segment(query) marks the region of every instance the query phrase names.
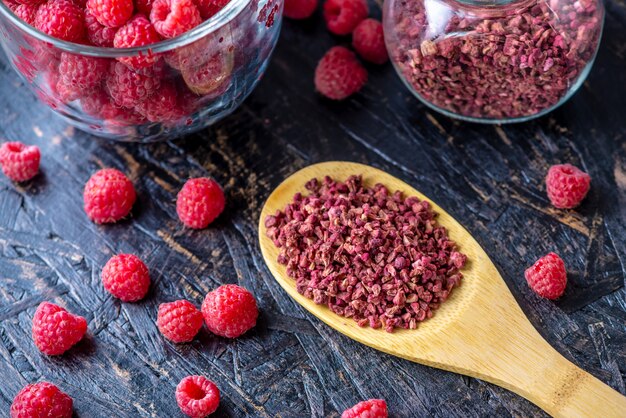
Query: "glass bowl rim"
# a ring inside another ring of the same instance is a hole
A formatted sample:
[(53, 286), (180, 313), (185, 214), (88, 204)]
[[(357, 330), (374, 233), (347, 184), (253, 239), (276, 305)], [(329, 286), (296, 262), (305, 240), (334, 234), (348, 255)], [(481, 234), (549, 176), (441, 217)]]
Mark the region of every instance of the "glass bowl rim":
[(79, 44), (58, 39), (44, 33), (20, 19), (0, 0), (0, 14), (20, 29), (36, 39), (51, 45), (63, 51), (74, 54), (105, 58), (112, 58), (163, 53), (194, 42), (221, 28), (236, 17), (243, 9), (256, 0), (232, 0), (216, 14), (201, 24), (180, 36), (152, 44), (130, 48), (99, 47)]

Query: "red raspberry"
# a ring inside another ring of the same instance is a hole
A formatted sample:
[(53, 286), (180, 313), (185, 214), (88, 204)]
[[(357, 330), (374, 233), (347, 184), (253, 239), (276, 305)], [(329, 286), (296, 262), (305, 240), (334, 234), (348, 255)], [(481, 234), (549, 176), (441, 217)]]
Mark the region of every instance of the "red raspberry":
[(136, 199), (136, 193), (132, 182), (121, 172), (115, 169), (102, 169), (92, 175), (86, 184), (84, 191), (84, 208), (87, 215), (91, 220), (98, 224), (109, 223), (113, 223), (123, 218), (129, 214)]
[(352, 44), (357, 53), (365, 60), (377, 64), (384, 64), (388, 59), (388, 53), (385, 44), (382, 24), (377, 20), (369, 18), (360, 22), (354, 30), (352, 36)]
[(588, 193), (591, 179), (589, 175), (571, 164), (565, 164), (563, 165), (555, 165), (550, 167), (546, 179), (547, 193), (552, 205), (558, 208), (573, 208), (579, 205)]
[(540, 296), (549, 299), (557, 299), (564, 293), (567, 282), (567, 278), (565, 265), (562, 259), (556, 254), (551, 252), (538, 260), (530, 267), (525, 272), (525, 277), (530, 287)]
[(40, 162), (40, 151), (38, 147), (33, 145), (29, 146), (19, 142), (7, 142), (0, 146), (0, 164), (5, 175), (12, 180), (16, 182), (23, 182), (32, 179), (38, 173)]
[(149, 271), (145, 264), (136, 256), (131, 254), (121, 254), (111, 258), (104, 267), (101, 273), (101, 278), (105, 289), (115, 297), (125, 302), (135, 302), (140, 300), (147, 294), (150, 283)]
[(202, 326), (203, 320), (202, 313), (193, 304), (186, 300), (179, 300), (174, 302), (161, 304), (158, 310), (157, 325), (161, 333), (168, 339), (176, 343), (187, 342), (191, 341), (197, 334)]
[(171, 122), (175, 121), (183, 116), (181, 111), (178, 106), (176, 87), (170, 83), (164, 83), (158, 91), (147, 100), (142, 101), (135, 106), (135, 110), (152, 122)]
[(40, 5), (46, 1), (47, 0), (15, 0), (15, 3), (13, 1), (9, 2), (4, 1), (6, 2), (4, 3), (11, 8), (10, 4), (12, 3), (16, 4), (20, 4), (30, 6), (36, 6)]
[(334, 100), (342, 100), (359, 91), (367, 81), (367, 72), (358, 61), (354, 53), (344, 47), (337, 46), (330, 49), (322, 58), (318, 64), (315, 73), (315, 85), (317, 90), (323, 95)]
[(223, 191), (219, 185), (215, 180), (208, 178), (195, 178), (187, 181), (177, 195), (176, 210), (180, 219), (186, 226), (196, 229), (201, 229), (205, 228), (217, 218), (225, 208), (225, 197)]
[[(161, 39), (159, 35), (146, 17), (138, 14), (129, 20), (125, 25), (118, 29), (114, 39), (114, 48), (126, 48), (137, 47), (152, 44), (160, 41)], [(159, 55), (148, 53), (139, 56), (117, 58), (131, 68), (138, 69), (148, 67), (156, 63), (159, 59)]]
[(44, 382), (26, 385), (15, 397), (11, 406), (10, 413), (10, 418), (43, 418), (47, 417), (62, 418), (71, 418), (73, 413), (72, 410), (72, 398), (60, 390), (52, 383)]
[(59, 65), (59, 70), (60, 78), (63, 82), (63, 84), (73, 90), (82, 94), (90, 92), (100, 85), (102, 80), (106, 74), (109, 67), (109, 61), (106, 59), (75, 55), (68, 53), (62, 53)]
[(192, 418), (203, 418), (215, 412), (219, 406), (220, 394), (219, 390), (214, 383), (203, 376), (187, 376), (179, 383), (176, 389), (176, 399), (179, 407), (183, 413)]
[(230, 338), (235, 338), (240, 336), (256, 325), (256, 321), (258, 316), (258, 309), (254, 296), (246, 289), (237, 285), (229, 284), (221, 286), (207, 294), (201, 308), (204, 319), (208, 329), (213, 333), (220, 336)]
[(109, 94), (102, 89), (98, 89), (81, 99), (81, 105), (84, 112), (93, 117), (106, 120), (111, 119), (124, 118), (124, 115), (130, 112), (134, 114), (134, 111), (121, 107), (114, 103)]
[(285, 0), (284, 7), (284, 16), (291, 19), (305, 19), (310, 17), (314, 13), (316, 9), (318, 4), (318, 0)]
[(87, 323), (84, 317), (71, 314), (64, 308), (48, 302), (42, 302), (38, 307), (34, 315), (32, 323), (32, 337), (35, 344), (41, 352), (47, 355), (58, 355), (62, 354), (68, 350), (82, 339), (87, 329)]
[(142, 14), (149, 17), (152, 9), (152, 5), (154, 0), (135, 0), (135, 7), (138, 12), (138, 13)]
[(342, 413), (341, 418), (388, 418), (388, 409), (385, 400), (379, 399), (371, 399), (359, 403)]
[(97, 21), (102, 25), (111, 28), (117, 28), (125, 24), (133, 15), (134, 5), (132, 0), (88, 0), (86, 6), (86, 11), (98, 20)]
[(233, 54), (227, 51), (220, 51), (208, 57), (200, 51), (199, 55), (189, 54), (190, 50), (182, 50), (178, 55), (178, 64), (181, 70), (183, 78), (189, 89), (194, 93), (198, 95), (216, 97), (224, 93), (230, 85), (234, 63), (234, 58)]
[(15, 15), (17, 16), (25, 22), (34, 27), (37, 11), (39, 8), (38, 4), (34, 5), (22, 4), (16, 7), (14, 11)]
[(85, 37), (84, 12), (80, 7), (70, 0), (51, 0), (39, 7), (37, 11), (34, 26), (39, 30), (53, 37), (70, 42), (77, 42), (82, 41)]
[(195, 3), (199, 10), (201, 15), (202, 19), (206, 20), (218, 13), (222, 9), (231, 1), (229, 0), (195, 0)]
[(163, 69), (163, 65), (157, 65), (137, 70), (130, 69), (125, 65), (118, 62), (111, 66), (110, 72), (106, 81), (106, 85), (109, 93), (115, 102), (119, 105), (128, 108), (132, 108), (142, 101), (153, 95), (161, 87), (161, 82)]
[(36, 77), (38, 73), (37, 67), (35, 67), (30, 59), (24, 56), (20, 55), (16, 55), (14, 59), (13, 58), (13, 63), (15, 67), (25, 78), (27, 81), (32, 83)]
[(173, 38), (179, 36), (202, 23), (200, 12), (192, 0), (155, 0), (152, 5), (152, 10), (150, 15), (150, 19), (156, 31), (164, 38)]
[(113, 41), (117, 30), (114, 28), (110, 28), (103, 25), (90, 13), (87, 11), (85, 14), (85, 22), (87, 37), (90, 43), (96, 46), (103, 47), (113, 47)]
[(361, 21), (367, 18), (369, 10), (366, 0), (326, 0), (323, 6), (324, 17), (329, 31), (334, 34), (339, 35), (349, 35)]

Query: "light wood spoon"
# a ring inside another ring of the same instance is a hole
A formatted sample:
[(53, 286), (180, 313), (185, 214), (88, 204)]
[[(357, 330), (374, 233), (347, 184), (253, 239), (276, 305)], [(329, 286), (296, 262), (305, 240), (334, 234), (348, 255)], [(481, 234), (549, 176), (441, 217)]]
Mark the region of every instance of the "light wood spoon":
[[(539, 334), (524, 315), (489, 257), (462, 225), (429, 199), (407, 184), (380, 170), (364, 165), (345, 162), (328, 162), (313, 165), (299, 171), (288, 178), (273, 191), (264, 206), (259, 224), (259, 239), (263, 257), (274, 277), (290, 296), (310, 312), (340, 333), (380, 351), (415, 362), (481, 379), (508, 389), (524, 397), (555, 417), (626, 417), (626, 398), (566, 359), (550, 346)], [(382, 182), (390, 191), (400, 190), (405, 194), (431, 202), (439, 223), (447, 228), (450, 237), (468, 257), (468, 263), (462, 271), (464, 275), (461, 285), (453, 291), (450, 298), (437, 310), (432, 318), (420, 324), (416, 330), (398, 330), (390, 334), (381, 329), (361, 328), (351, 319), (342, 317), (298, 293), (293, 280), (287, 276), (284, 266), (277, 263), (278, 250), (267, 236), (264, 221), (267, 216), (285, 208), (296, 192), (306, 193), (304, 185), (309, 179), (327, 176), (343, 181), (354, 174), (361, 174), (366, 187)]]

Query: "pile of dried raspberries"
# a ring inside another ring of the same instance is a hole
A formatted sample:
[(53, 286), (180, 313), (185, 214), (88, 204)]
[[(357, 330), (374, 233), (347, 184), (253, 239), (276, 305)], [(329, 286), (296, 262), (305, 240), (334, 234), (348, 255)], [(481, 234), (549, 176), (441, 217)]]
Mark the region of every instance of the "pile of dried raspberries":
[(392, 193), (381, 183), (370, 189), (363, 185), (361, 176), (351, 176), (345, 183), (337, 182), (327, 176), (321, 184), (316, 178), (306, 184), (309, 196), (296, 195), (284, 211), (268, 216), (265, 221), (267, 234), (280, 249), (278, 262), (287, 266), (287, 274), (296, 281), (297, 291), (319, 304), (324, 304), (337, 314), (355, 319), (359, 326), (383, 327), (390, 333), (396, 328), (415, 329), (419, 322), (429, 318), (462, 279), (461, 269), (466, 261), (466, 256), (457, 251), (455, 243), (448, 238), (445, 228), (438, 225), (429, 203), (414, 197), (406, 197), (399, 191)]
[[(535, 0), (521, 10), (511, 7), (511, 12), (499, 17), (489, 16), (485, 17), (471, 11), (451, 17), (447, 22), (437, 22), (431, 17), (431, 24), (423, 1), (396, 0), (390, 13), (394, 27), (393, 58), (406, 80), (423, 99), (442, 109), (464, 116), (478, 118), (517, 118), (536, 114), (557, 104), (569, 91), (593, 57), (600, 36), (602, 24), (601, 10), (595, 0)], [(423, 34), (432, 32), (438, 34), (427, 38)]]

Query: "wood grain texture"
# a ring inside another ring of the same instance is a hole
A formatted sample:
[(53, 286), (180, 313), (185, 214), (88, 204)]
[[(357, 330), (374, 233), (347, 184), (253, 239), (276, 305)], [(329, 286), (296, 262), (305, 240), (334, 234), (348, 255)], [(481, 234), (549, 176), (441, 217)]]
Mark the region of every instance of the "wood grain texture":
[[(282, 288), (298, 303), (325, 323), (347, 337), (389, 354), (422, 364), (482, 379), (512, 390), (540, 406), (553, 416), (563, 417), (582, 416), (622, 417), (626, 408), (626, 398), (567, 360), (548, 345), (527, 320), (495, 267), (485, 252), (464, 227), (434, 202), (406, 183), (376, 168), (356, 163), (334, 161), (310, 165), (291, 175), (270, 194), (261, 212), (258, 234), (261, 251), (268, 268)], [(415, 196), (430, 203), (440, 225), (446, 228), (449, 237), (469, 259), (462, 271), (464, 276), (461, 286), (453, 291), (450, 297), (435, 313), (434, 317), (420, 324), (417, 330), (397, 330), (389, 334), (383, 330), (358, 326), (354, 320), (336, 315), (324, 305), (319, 305), (297, 291), (294, 280), (287, 275), (286, 267), (278, 263), (279, 250), (268, 236), (264, 219), (283, 210), (297, 194), (307, 195), (305, 184), (312, 179), (322, 180), (326, 175), (338, 181), (344, 181), (353, 175), (362, 175), (363, 186), (372, 188), (380, 182), (392, 192), (399, 190), (406, 196)]]
[[(284, 178), (310, 163), (331, 160), (357, 161), (378, 167), (413, 185), (440, 204), (472, 234), (494, 262), (524, 312), (543, 337), (564, 356), (623, 394), (626, 369), (626, 144), (626, 71), (626, 5), (623, 0), (606, 0), (607, 20), (599, 56), (589, 79), (572, 100), (546, 118), (520, 125), (496, 127), (459, 123), (428, 111), (406, 91), (390, 66), (370, 67), (370, 80), (361, 94), (341, 104), (324, 101), (313, 92), (312, 77), (317, 60), (333, 45), (349, 41), (328, 35), (319, 12), (310, 22), (285, 22), (279, 45), (264, 80), (242, 107), (216, 127), (177, 141), (141, 146), (106, 143), (69, 128), (24, 89), (4, 58), (0, 58), (0, 139), (37, 143), (42, 149), (42, 174), (25, 186), (15, 186), (0, 175), (0, 416), (5, 416), (13, 397), (24, 384), (42, 379), (53, 381), (74, 396), (77, 417), (180, 417), (172, 395), (177, 382), (190, 373), (207, 374), (223, 391), (219, 417), (337, 417), (340, 411), (367, 397), (387, 398), (393, 417), (544, 417), (544, 412), (515, 394), (480, 380), (462, 377), (386, 355), (346, 338), (307, 313), (283, 291), (264, 264), (255, 233), (263, 201)], [(241, 339), (230, 342), (203, 332), (195, 342), (180, 346), (163, 341), (154, 323), (158, 303), (184, 297), (200, 304), (205, 293), (221, 283), (239, 283), (254, 292), (262, 311), (258, 327)], [(114, 226), (102, 227), (89, 223), (82, 210), (82, 188), (92, 172), (106, 165), (129, 173), (139, 194), (131, 219)], [(30, 340), (30, 318), (41, 300), (58, 302), (89, 319), (89, 337), (66, 355), (52, 359), (41, 356)], [(214, 226), (204, 231), (187, 231), (178, 223), (173, 200), (187, 177), (211, 174), (225, 186), (229, 208)], [(98, 272), (112, 253), (134, 252), (151, 266), (153, 285), (147, 299), (137, 304), (120, 304), (102, 290)], [(542, 183), (550, 164), (568, 162), (584, 168), (593, 178), (591, 194), (576, 211), (560, 211), (549, 206)], [(527, 287), (521, 272), (536, 259), (556, 249), (568, 265), (570, 282), (565, 296), (556, 303), (538, 299)]]

